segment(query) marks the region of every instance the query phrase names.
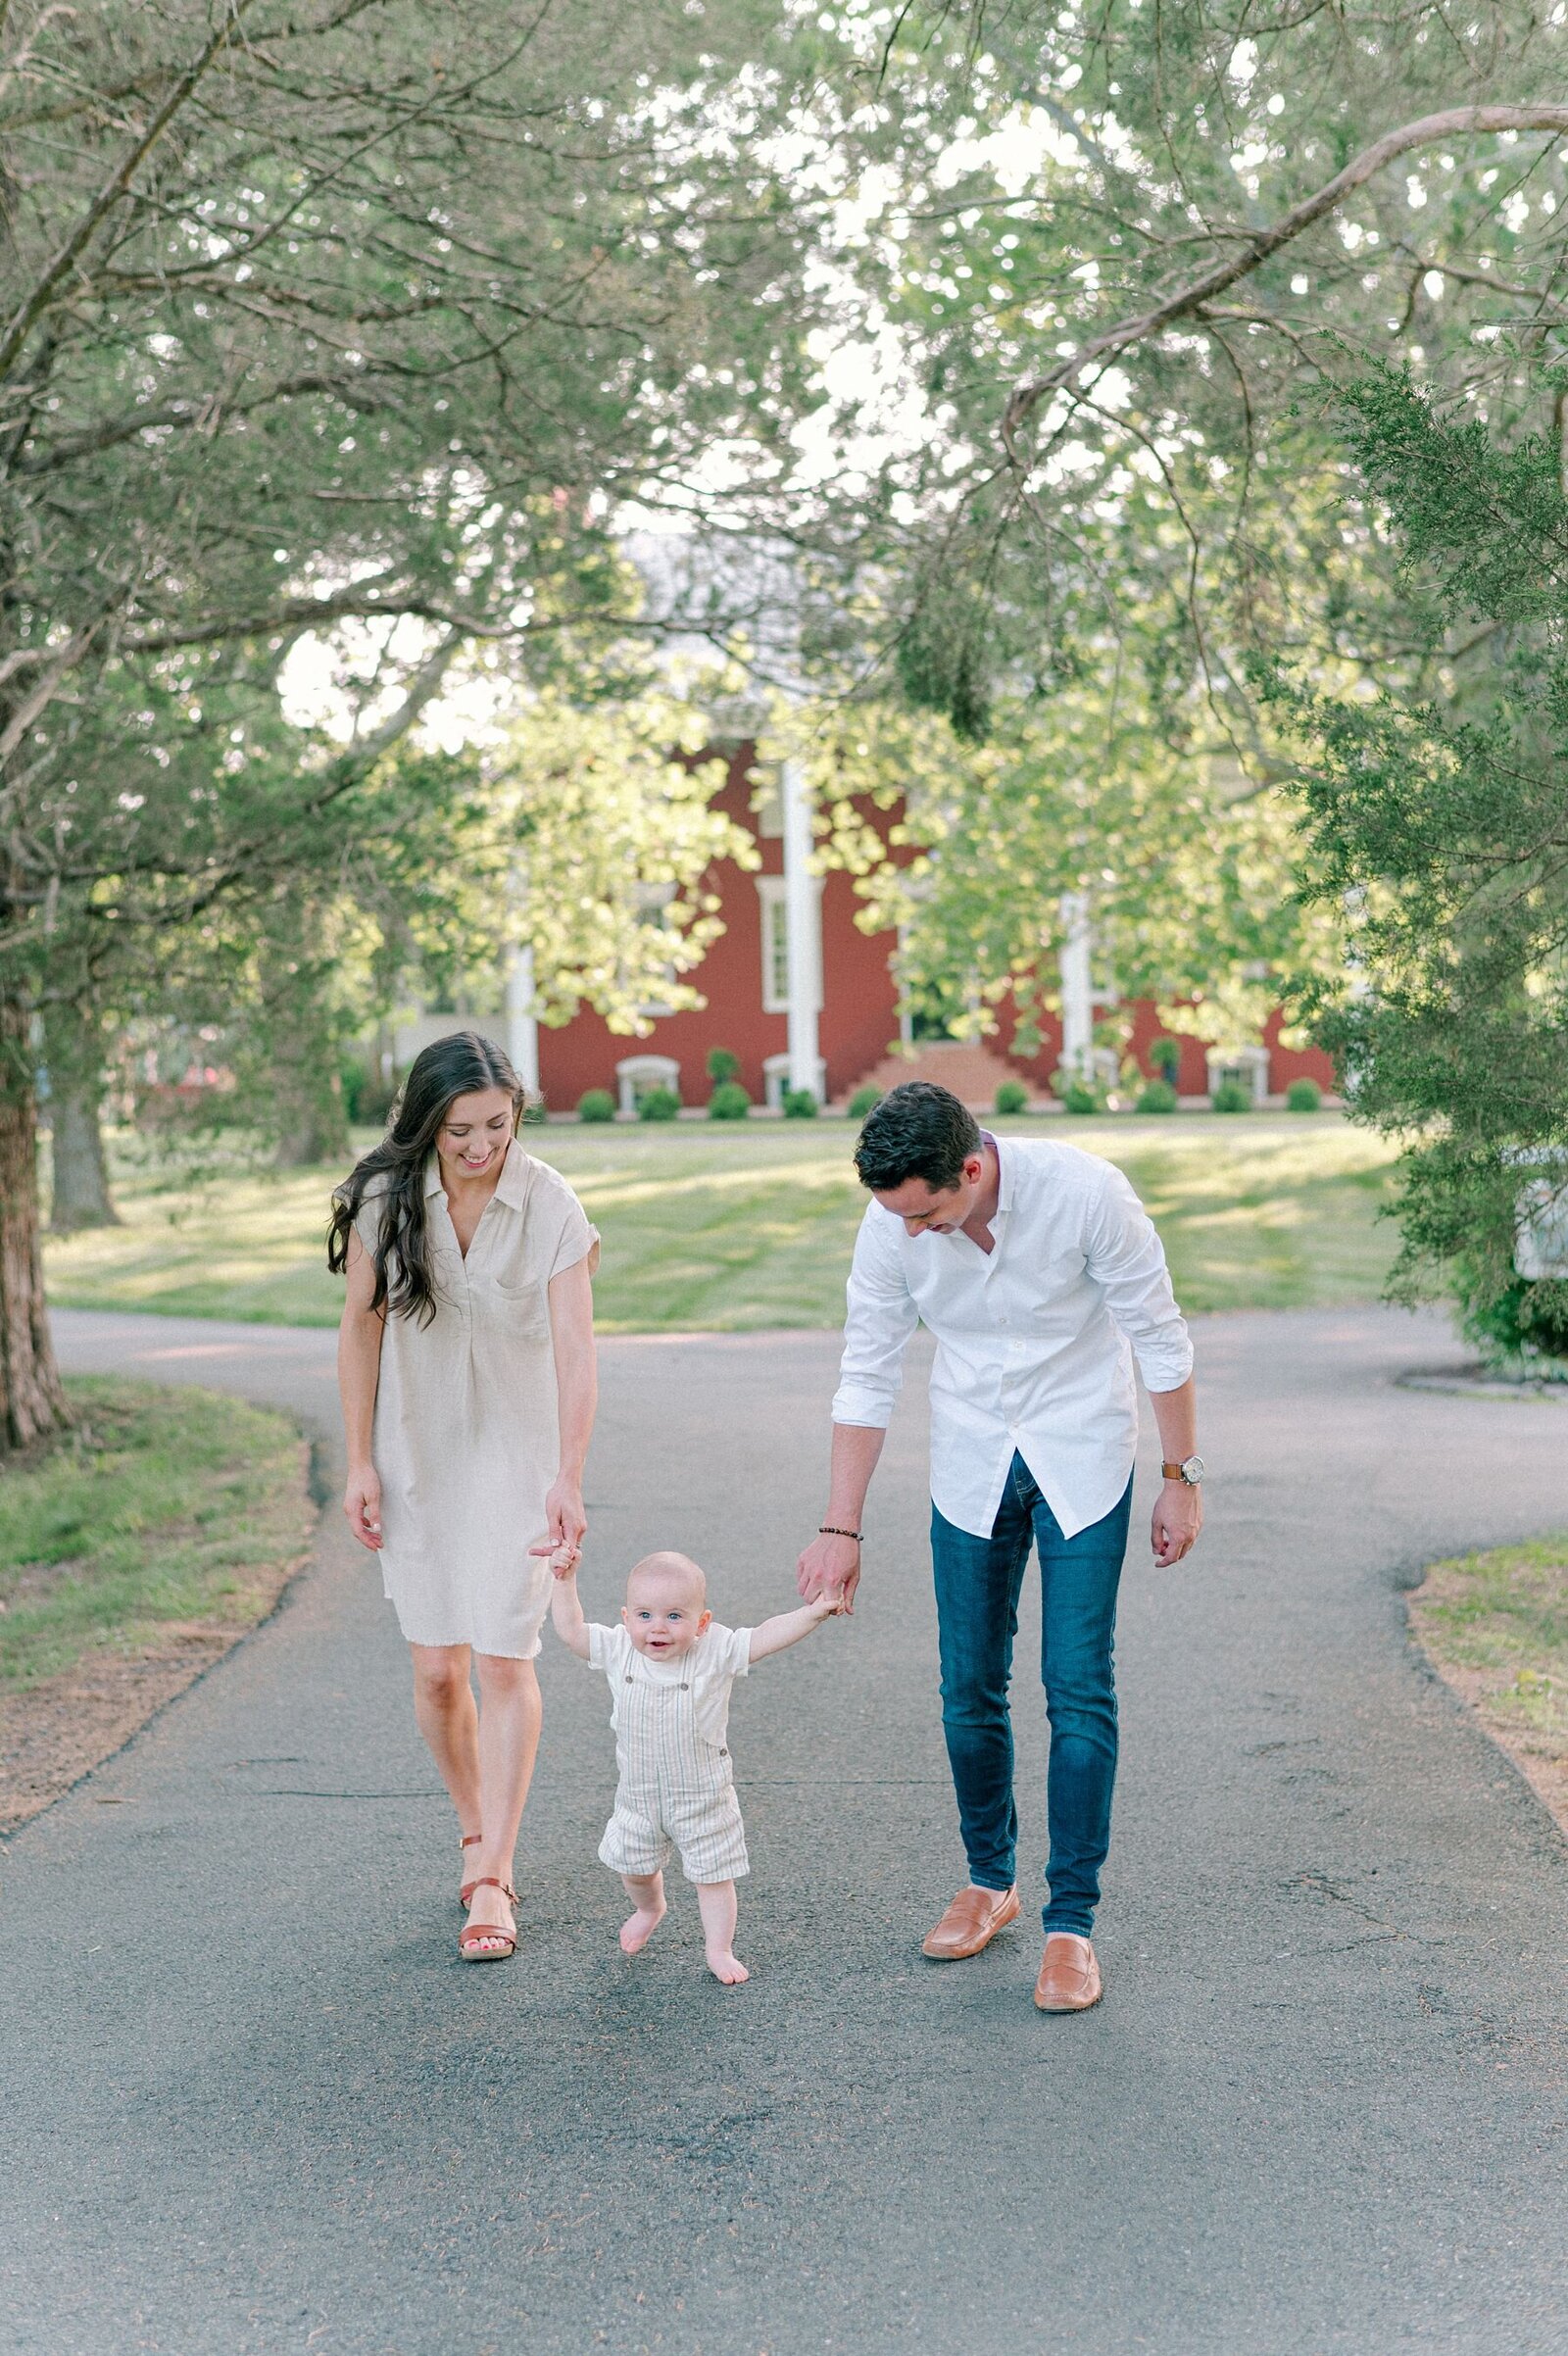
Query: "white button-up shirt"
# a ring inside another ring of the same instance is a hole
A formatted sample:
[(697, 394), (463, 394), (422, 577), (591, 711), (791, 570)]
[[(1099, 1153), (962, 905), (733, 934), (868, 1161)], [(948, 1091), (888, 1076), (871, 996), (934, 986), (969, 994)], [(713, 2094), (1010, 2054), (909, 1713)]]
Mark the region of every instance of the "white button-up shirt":
[(948, 1521), (976, 1536), (990, 1536), (1015, 1449), (1021, 1455), (1067, 1538), (1112, 1510), (1134, 1466), (1138, 1414), (1133, 1354), (1151, 1392), (1178, 1389), (1193, 1371), (1193, 1353), (1157, 1235), (1127, 1178), (1112, 1164), (1066, 1144), (993, 1140), (1000, 1161), (1000, 1194), (989, 1255), (964, 1233), (908, 1235), (899, 1217), (872, 1200), (863, 1215), (849, 1280), (845, 1350), (831, 1415), (835, 1423), (885, 1428), (901, 1386), (905, 1348), (922, 1321), (938, 1342), (931, 1381), (931, 1477), (933, 1500)]

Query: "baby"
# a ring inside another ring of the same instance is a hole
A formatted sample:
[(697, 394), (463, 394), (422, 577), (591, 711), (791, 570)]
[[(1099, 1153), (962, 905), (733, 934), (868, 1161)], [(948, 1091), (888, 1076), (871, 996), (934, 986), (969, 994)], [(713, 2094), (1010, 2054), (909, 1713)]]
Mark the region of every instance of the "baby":
[(557, 1632), (572, 1652), (606, 1674), (610, 1682), (619, 1775), (614, 1809), (597, 1853), (621, 1879), (635, 1909), (620, 1931), (620, 1944), (628, 1956), (641, 1951), (666, 1911), (662, 1869), (676, 1845), (686, 1878), (697, 1886), (708, 1965), (720, 1984), (737, 1985), (750, 1976), (733, 1951), (737, 1913), (736, 1882), (750, 1867), (726, 1737), (730, 1687), (755, 1661), (795, 1644), (843, 1607), (841, 1596), (826, 1596), (747, 1630), (721, 1627), (707, 1608), (705, 1574), (680, 1552), (656, 1551), (637, 1563), (629, 1574), (620, 1627), (587, 1623), (576, 1589), (574, 1564), (564, 1549), (551, 1557), (558, 1576), (551, 1606)]

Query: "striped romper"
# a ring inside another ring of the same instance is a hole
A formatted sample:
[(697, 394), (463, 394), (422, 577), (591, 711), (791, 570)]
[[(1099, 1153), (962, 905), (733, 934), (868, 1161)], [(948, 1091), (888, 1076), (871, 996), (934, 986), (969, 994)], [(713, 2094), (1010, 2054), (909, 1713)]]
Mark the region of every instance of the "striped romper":
[(655, 1662), (637, 1651), (624, 1626), (588, 1625), (589, 1664), (608, 1676), (620, 1782), (598, 1854), (616, 1873), (644, 1879), (663, 1869), (676, 1846), (686, 1878), (697, 1885), (732, 1881), (750, 1872), (745, 1837), (726, 1740), (728, 1703), (734, 1678), (749, 1673), (751, 1631), (711, 1624), (680, 1659)]

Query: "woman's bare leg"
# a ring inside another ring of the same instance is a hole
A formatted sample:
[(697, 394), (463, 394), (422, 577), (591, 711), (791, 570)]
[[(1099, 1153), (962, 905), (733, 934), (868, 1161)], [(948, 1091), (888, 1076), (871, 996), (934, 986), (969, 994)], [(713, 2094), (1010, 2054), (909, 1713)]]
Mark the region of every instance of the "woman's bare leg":
[[(414, 1645), (410, 1647), (414, 1667), (416, 1720), (456, 1809), (461, 1833), (482, 1832), (481, 1793), (477, 1713), (469, 1680), (469, 1647)], [(477, 1850), (465, 1849), (460, 1870), (463, 1881), (485, 1869), (473, 1863)]]
[[(479, 1689), (478, 1758), (483, 1842), (477, 1851), (468, 1851), (469, 1873), (513, 1883), (515, 1841), (537, 1753), (543, 1705), (533, 1661), (479, 1653), (476, 1662)], [(477, 1890), (469, 1913), (469, 1929), (490, 1925), (513, 1931), (513, 1911), (500, 1889)]]
[(738, 1903), (734, 1881), (698, 1886), (697, 1891), (704, 1932), (706, 1957), (710, 1971), (723, 1985), (739, 1985), (749, 1978), (747, 1968), (734, 1956), (733, 1943), (738, 1914)]

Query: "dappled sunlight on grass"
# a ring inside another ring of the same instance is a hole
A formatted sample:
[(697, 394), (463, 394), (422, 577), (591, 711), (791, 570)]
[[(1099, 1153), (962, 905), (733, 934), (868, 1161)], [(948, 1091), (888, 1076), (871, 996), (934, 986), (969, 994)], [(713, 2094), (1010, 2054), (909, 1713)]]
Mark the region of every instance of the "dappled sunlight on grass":
[[(834, 1326), (841, 1318), (849, 1259), (864, 1201), (851, 1162), (855, 1129), (841, 1120), (725, 1129), (690, 1122), (653, 1129), (551, 1127), (526, 1133), (527, 1148), (567, 1176), (605, 1236), (595, 1300), (603, 1332)], [(1004, 1136), (1046, 1136), (1115, 1160), (1159, 1221), (1180, 1298), (1188, 1309), (1327, 1305), (1376, 1299), (1396, 1245), (1392, 1226), (1375, 1220), (1394, 1149), (1337, 1116), (1182, 1116), (1161, 1120), (1019, 1120), (997, 1124)], [(116, 1177), (124, 1226), (48, 1241), (49, 1293), (56, 1302), (266, 1322), (331, 1324), (339, 1313), (342, 1286), (325, 1271), (323, 1237), (334, 1169), (278, 1175), (240, 1168), (206, 1187), (182, 1190), (138, 1167)]]

